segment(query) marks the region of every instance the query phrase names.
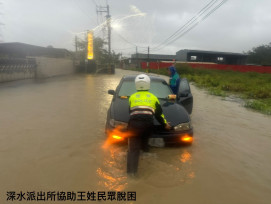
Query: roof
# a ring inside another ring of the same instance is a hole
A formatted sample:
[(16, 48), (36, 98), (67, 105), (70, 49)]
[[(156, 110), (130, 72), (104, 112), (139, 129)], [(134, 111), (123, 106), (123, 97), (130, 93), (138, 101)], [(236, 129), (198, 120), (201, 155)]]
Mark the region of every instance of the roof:
[(45, 47), (16, 42), (13, 42), (9, 43), (0, 43), (0, 54), (7, 55), (13, 57), (17, 57), (36, 56), (57, 57), (64, 57), (71, 54), (68, 50), (59, 48)]
[(235, 55), (242, 56), (248, 56), (247, 54), (239, 53), (228, 52), (214, 51), (197, 50), (182, 49), (184, 50), (179, 50), (176, 54), (180, 52), (193, 53), (199, 53), (210, 54), (214, 54), (229, 55), (233, 55), (237, 56)]
[(153, 59), (158, 59), (156, 60), (162, 59), (171, 60), (175, 59), (176, 55), (170, 55), (154, 54), (149, 54), (149, 57), (148, 54), (138, 53), (137, 54), (133, 54), (132, 53), (131, 58), (146, 59), (148, 58)]

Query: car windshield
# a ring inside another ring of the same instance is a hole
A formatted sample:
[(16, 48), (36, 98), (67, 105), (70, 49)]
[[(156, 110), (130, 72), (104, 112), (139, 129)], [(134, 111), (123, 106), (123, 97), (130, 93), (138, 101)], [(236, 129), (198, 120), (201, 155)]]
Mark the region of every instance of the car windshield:
[[(157, 98), (165, 98), (172, 93), (169, 87), (166, 83), (167, 82), (159, 81), (151, 81), (151, 86), (149, 91), (154, 94)], [(122, 83), (119, 91), (118, 96), (130, 96), (134, 93), (136, 92), (135, 82), (133, 81), (123, 81), (123, 83)]]

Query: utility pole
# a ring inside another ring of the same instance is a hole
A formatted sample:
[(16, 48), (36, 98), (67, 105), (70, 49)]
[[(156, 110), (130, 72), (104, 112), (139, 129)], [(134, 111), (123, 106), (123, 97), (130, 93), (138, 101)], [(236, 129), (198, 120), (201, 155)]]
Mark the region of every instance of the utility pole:
[[(86, 49), (85, 58), (85, 71), (87, 74), (88, 70), (88, 64), (87, 53), (88, 47), (87, 49), (87, 44), (85, 44), (85, 51)], [(88, 37), (87, 39), (88, 33), (89, 32), (87, 29), (87, 33), (86, 31), (85, 36), (86, 42), (88, 42)]]
[(108, 62), (109, 60), (108, 67), (109, 65), (108, 70), (110, 72), (114, 72), (114, 70), (112, 70), (111, 65), (111, 17), (109, 9), (109, 7), (108, 2), (106, 7), (104, 7), (100, 6), (96, 8), (97, 15), (99, 13), (106, 13), (106, 19), (108, 34), (108, 51), (109, 57)]
[(78, 39), (76, 35), (75, 38), (75, 50), (77, 54), (78, 48)]
[(138, 58), (138, 50), (136, 45), (136, 68), (138, 68), (139, 61)]
[(148, 45), (148, 50), (147, 61), (147, 65), (149, 69), (149, 52), (150, 50)]
[(108, 51), (110, 58), (111, 56), (111, 18), (109, 10), (109, 5), (107, 5), (107, 13), (106, 17), (107, 21), (108, 33)]
[(100, 6), (96, 8), (97, 15), (99, 13), (104, 13), (108, 14), (106, 16), (107, 23), (108, 35), (108, 52), (111, 57), (111, 17), (109, 7), (109, 5), (105, 6), (107, 7)]
[(75, 37), (75, 54), (74, 63), (76, 66), (80, 64), (80, 63), (77, 64), (78, 60), (79, 62), (78, 56), (78, 39), (76, 35)]

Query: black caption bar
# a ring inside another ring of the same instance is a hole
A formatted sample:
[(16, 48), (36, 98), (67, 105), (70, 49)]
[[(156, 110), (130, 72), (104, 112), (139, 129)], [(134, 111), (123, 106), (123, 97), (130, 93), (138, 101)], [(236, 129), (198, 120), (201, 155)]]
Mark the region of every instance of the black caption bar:
[(92, 191), (79, 191), (75, 192), (73, 191), (69, 192), (59, 191), (50, 191), (46, 192), (42, 191), (31, 191), (23, 192), (7, 191), (7, 201), (51, 201), (49, 202), (56, 201), (136, 201), (136, 192), (132, 191), (107, 191), (109, 192), (103, 191), (96, 191), (98, 192)]

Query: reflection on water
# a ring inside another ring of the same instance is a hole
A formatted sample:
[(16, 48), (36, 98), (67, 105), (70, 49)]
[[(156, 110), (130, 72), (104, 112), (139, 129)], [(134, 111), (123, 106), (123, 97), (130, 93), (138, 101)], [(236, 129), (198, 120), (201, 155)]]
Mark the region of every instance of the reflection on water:
[[(189, 165), (185, 167), (186, 175), (188, 179), (194, 179), (195, 177), (195, 172), (191, 169), (192, 163), (192, 157), (191, 153), (187, 150), (184, 150), (184, 151), (181, 155), (179, 160), (184, 164), (187, 163), (185, 164), (189, 164)], [(186, 180), (185, 179), (181, 179), (182, 182)], [(190, 180), (189, 182), (191, 182)]]
[(123, 74), (130, 74), (130, 71), (116, 70), (116, 75), (78, 75), (60, 78), (49, 79), (42, 83), (21, 85), (14, 87), (1, 87), (0, 92), (0, 159), (1, 167), (0, 182), (0, 203), (5, 203), (3, 193), (9, 190), (23, 191), (38, 190), (75, 190), (128, 191), (137, 191), (137, 203), (203, 203), (218, 204), (238, 203), (242, 204), (269, 203), (271, 199), (270, 176), (271, 163), (270, 158), (271, 153), (270, 126), (271, 122), (270, 118), (251, 112), (231, 102), (221, 100), (207, 95), (203, 92), (192, 87), (195, 102), (193, 111), (194, 137), (197, 139), (191, 147), (165, 148), (152, 148), (149, 154), (144, 153), (140, 155), (138, 176), (134, 179), (126, 176), (126, 166), (127, 146), (110, 145), (106, 148), (101, 148), (106, 140), (105, 129), (106, 114), (112, 99), (111, 95), (107, 94), (107, 89), (115, 89)]
[(195, 172), (192, 172), (187, 176), (192, 179), (195, 178)]
[[(189, 149), (185, 149), (181, 148), (164, 149), (166, 148), (151, 148), (150, 153), (145, 153), (141, 152), (138, 173), (137, 178), (137, 182), (144, 182), (154, 187), (171, 187), (181, 185), (185, 183), (191, 183), (195, 177), (195, 173), (192, 161), (192, 154)], [(127, 145), (120, 146), (115, 144), (110, 144), (107, 148), (103, 148), (103, 163), (97, 169), (97, 173), (99, 177), (99, 186), (111, 190), (122, 190), (122, 191), (126, 189), (135, 182), (134, 178), (127, 177), (126, 171), (126, 167)]]
[(125, 147), (110, 146), (107, 148), (103, 148), (104, 152), (104, 156), (102, 166), (98, 167), (97, 171), (96, 171), (100, 179), (99, 180), (98, 185), (103, 189), (118, 191), (124, 191), (127, 184), (126, 165), (126, 156)]
[(185, 163), (190, 160), (191, 160), (191, 154), (186, 150), (184, 150), (184, 151), (181, 155), (180, 161), (183, 163)]

